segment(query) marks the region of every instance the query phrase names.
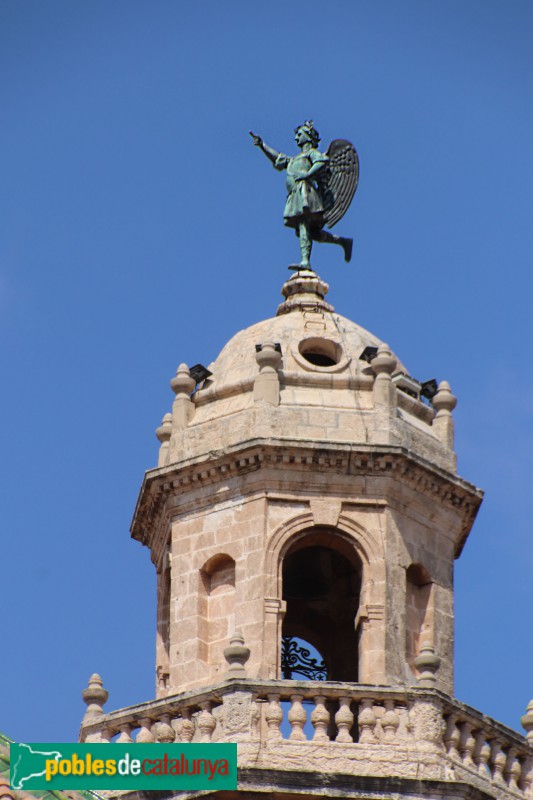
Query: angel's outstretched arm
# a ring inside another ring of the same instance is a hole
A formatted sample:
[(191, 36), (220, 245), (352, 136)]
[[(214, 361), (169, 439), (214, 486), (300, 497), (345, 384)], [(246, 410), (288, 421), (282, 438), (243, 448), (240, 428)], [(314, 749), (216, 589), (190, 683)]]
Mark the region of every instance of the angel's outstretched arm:
[(279, 153), (265, 143), (260, 136), (258, 136), (249, 131), (250, 135), (252, 136), (254, 145), (260, 148), (264, 154), (268, 157), (271, 162), (274, 163), (278, 157)]

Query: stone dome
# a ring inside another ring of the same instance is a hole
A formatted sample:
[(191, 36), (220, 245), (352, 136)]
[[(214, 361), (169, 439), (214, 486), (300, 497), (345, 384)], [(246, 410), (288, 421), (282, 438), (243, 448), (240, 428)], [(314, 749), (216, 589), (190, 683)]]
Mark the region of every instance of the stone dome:
[[(299, 272), (283, 285), (284, 301), (273, 318), (265, 320), (237, 333), (209, 366), (210, 376), (196, 387), (185, 364), (181, 365), (172, 383), (176, 396), (173, 423), (170, 417), (158, 433), (162, 442), (172, 429), (171, 441), (160, 460), (160, 465), (176, 463), (184, 458), (196, 458), (213, 451), (241, 446), (243, 442), (269, 439), (274, 436), (287, 441), (315, 441), (330, 445), (350, 443), (357, 446), (392, 445), (409, 449), (424, 457), (440, 457), (443, 468), (454, 468), (454, 455), (437, 437), (433, 424), (436, 410), (420, 397), (420, 385), (410, 377), (401, 361), (372, 333), (335, 312), (325, 299), (329, 287), (314, 272)], [(361, 357), (368, 347), (371, 352), (366, 360)]]
[[(383, 343), (377, 337), (352, 321), (336, 313), (323, 313), (318, 309), (305, 310), (293, 310), (292, 313), (264, 320), (237, 333), (224, 347), (217, 358), (208, 366), (213, 375), (205, 390), (206, 394), (211, 391), (222, 396), (227, 388), (239, 385), (243, 387), (256, 376), (257, 370), (255, 355), (257, 345), (267, 342), (278, 343), (281, 349), (283, 373), (297, 373), (301, 381), (314, 383), (313, 376), (326, 376), (333, 375), (353, 378), (370, 374), (368, 363), (359, 359), (367, 346), (378, 347)], [(398, 370), (406, 371), (403, 365), (398, 361)]]
[[(266, 343), (272, 343), (279, 349), (281, 356), (279, 368), (281, 385), (280, 405), (289, 405), (298, 401), (297, 393), (289, 391), (291, 386), (298, 386), (301, 393), (307, 387), (311, 389), (353, 390), (357, 384), (372, 385), (373, 375), (368, 363), (360, 358), (366, 347), (378, 348), (382, 343), (376, 336), (350, 320), (336, 313), (324, 299), (329, 287), (312, 273), (299, 273), (282, 287), (286, 300), (279, 307), (275, 317), (257, 323), (237, 333), (224, 347), (215, 361), (208, 366), (213, 375), (197, 393), (195, 420), (199, 421), (220, 413), (220, 408), (206, 408), (214, 401), (222, 401), (228, 397), (251, 392), (258, 370), (256, 355), (257, 349)], [(335, 392), (328, 398), (321, 396), (304, 398), (308, 404), (353, 406), (353, 402)], [(406, 372), (404, 365), (397, 360), (397, 371)], [(248, 402), (254, 402), (250, 394)]]

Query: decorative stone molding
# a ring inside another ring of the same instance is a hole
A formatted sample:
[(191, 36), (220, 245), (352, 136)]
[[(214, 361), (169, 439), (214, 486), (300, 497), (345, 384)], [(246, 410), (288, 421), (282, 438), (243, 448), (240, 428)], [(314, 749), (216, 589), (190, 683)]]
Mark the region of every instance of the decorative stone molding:
[[(461, 511), (464, 520), (462, 533), (456, 545), (456, 557), (459, 555), (481, 502), (483, 493), (467, 482), (434, 466), (400, 447), (386, 446), (361, 446), (348, 452), (341, 446), (307, 447), (299, 440), (254, 440), (215, 456), (209, 454), (190, 461), (183, 461), (148, 472), (144, 480), (131, 528), (133, 538), (153, 547), (155, 531), (164, 536), (164, 526), (159, 525), (161, 515), (165, 514), (169, 500), (179, 494), (180, 503), (184, 503), (188, 492), (194, 492), (196, 488), (221, 483), (227, 485), (229, 477), (244, 475), (281, 464), (286, 470), (302, 474), (302, 470), (330, 471), (334, 474), (369, 477), (391, 475), (418, 493), (428, 494), (444, 506), (449, 506)], [(191, 501), (197, 506), (198, 501), (195, 496)]]
[(385, 609), (383, 604), (373, 604), (367, 603), (364, 609), (366, 617), (370, 620), (384, 620), (384, 613)]
[(303, 310), (318, 309), (333, 312), (334, 308), (324, 300), (330, 286), (311, 270), (299, 270), (287, 281), (283, 284), (282, 291), (285, 301), (279, 305), (277, 312), (277, 316), (288, 313), (295, 310)]
[(242, 742), (249, 741), (253, 736), (256, 731), (255, 711), (251, 692), (237, 691), (230, 694), (225, 694), (223, 698), (222, 720), (225, 740), (230, 741)]

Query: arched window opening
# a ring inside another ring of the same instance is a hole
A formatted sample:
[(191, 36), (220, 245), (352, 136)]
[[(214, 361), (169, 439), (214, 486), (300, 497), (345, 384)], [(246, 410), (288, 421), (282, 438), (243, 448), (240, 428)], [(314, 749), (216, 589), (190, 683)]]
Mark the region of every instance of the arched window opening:
[(200, 571), (199, 612), (200, 621), (198, 642), (199, 650), (199, 657), (206, 662), (213, 665), (223, 660), (222, 654), (234, 629), (235, 597), (235, 562), (228, 554), (218, 554), (206, 562)]
[(422, 564), (412, 563), (406, 571), (406, 659), (414, 675), (418, 674), (414, 662), (415, 658), (419, 655), (421, 643), (424, 637), (432, 637), (431, 629), (432, 585), (431, 578), (426, 568)]
[(345, 681), (358, 681), (358, 646), (355, 623), (359, 602), (362, 569), (360, 560), (350, 546), (331, 530), (318, 529), (299, 541), (289, 551), (283, 560), (283, 598), (287, 604), (282, 633), (284, 639), (300, 639), (312, 646), (324, 660), (326, 680)]

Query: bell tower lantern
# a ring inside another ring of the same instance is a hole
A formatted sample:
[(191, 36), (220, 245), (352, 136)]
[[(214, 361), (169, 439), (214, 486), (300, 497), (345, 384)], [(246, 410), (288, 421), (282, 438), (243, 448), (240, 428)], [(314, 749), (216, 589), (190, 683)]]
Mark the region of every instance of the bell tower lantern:
[(147, 472), (133, 521), (133, 536), (149, 547), (158, 575), (157, 692), (160, 697), (214, 683), (228, 671), (223, 651), (236, 631), (251, 651), (246, 674), (262, 680), (282, 678), (282, 643), (294, 639), (312, 646), (322, 661), (325, 680), (381, 685), (417, 685), (420, 679), (450, 694), (453, 690), (453, 560), (459, 555), (480, 502), (482, 493), (456, 475), (451, 412), (456, 402), (446, 382), (435, 388), (431, 403), (422, 396), (422, 388), (387, 344), (335, 312), (325, 299), (329, 287), (311, 271), (300, 271), (285, 283), (277, 315), (235, 335), (200, 380), (182, 363), (171, 383), (176, 398), (157, 433), (161, 443), (158, 468)]

